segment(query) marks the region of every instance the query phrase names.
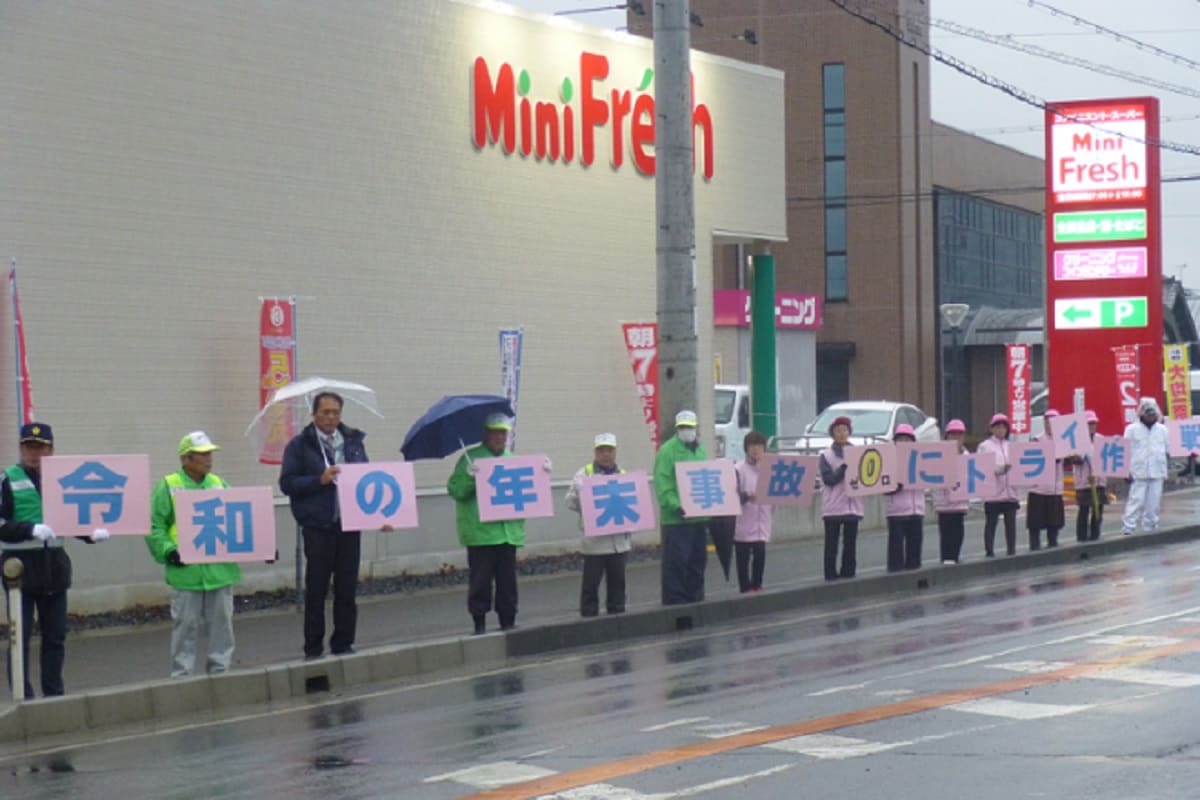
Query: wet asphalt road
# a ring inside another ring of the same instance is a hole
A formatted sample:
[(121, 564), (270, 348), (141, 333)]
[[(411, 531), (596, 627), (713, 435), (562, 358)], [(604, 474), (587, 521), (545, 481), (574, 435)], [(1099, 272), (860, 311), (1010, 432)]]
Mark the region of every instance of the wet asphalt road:
[(132, 731), (48, 750), (0, 756), (0, 798), (457, 798), (492, 790), (490, 797), (552, 797), (573, 800), (641, 800), (652, 797), (777, 798), (1189, 798), (1200, 796), (1200, 714), (1200, 545), (1143, 551), (1128, 559), (1011, 576), (975, 589), (880, 600), (839, 608), (821, 608), (673, 638), (526, 662), (486, 675), (460, 675), (333, 698), (314, 706), (252, 709), (233, 721), (183, 724), (153, 732)]

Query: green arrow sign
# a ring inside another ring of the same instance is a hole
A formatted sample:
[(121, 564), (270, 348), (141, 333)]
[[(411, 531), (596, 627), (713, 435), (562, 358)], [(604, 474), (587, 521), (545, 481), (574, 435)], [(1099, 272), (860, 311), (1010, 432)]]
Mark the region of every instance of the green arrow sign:
[(1054, 325), (1056, 329), (1144, 328), (1148, 323), (1147, 307), (1147, 297), (1137, 297), (1093, 298), (1068, 298), (1056, 300), (1054, 310)]

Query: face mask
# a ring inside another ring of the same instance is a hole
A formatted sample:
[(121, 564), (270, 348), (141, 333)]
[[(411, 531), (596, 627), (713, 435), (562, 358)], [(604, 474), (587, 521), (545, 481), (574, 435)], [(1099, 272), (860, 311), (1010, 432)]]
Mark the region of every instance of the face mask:
[(697, 431), (693, 428), (680, 428), (677, 433), (679, 440), (685, 444), (690, 444), (696, 442), (697, 438)]

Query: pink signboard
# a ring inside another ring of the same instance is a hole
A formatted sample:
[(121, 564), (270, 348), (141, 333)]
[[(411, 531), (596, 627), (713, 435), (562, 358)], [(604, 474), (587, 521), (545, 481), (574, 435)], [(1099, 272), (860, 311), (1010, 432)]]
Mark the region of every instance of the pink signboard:
[(1067, 457), (1087, 454), (1091, 448), (1088, 426), (1085, 412), (1077, 412), (1072, 414), (1052, 417), (1048, 420), (1051, 435), (1053, 439), (1055, 458), (1062, 459)]
[(960, 500), (972, 498), (988, 497), (994, 493), (996, 457), (994, 453), (963, 453), (958, 460), (958, 476), (949, 496), (955, 500)]
[(275, 558), (276, 548), (274, 502), (271, 488), (264, 486), (216, 489), (182, 490), (174, 494), (179, 556), (185, 564), (236, 562), (264, 562)]
[(756, 502), (778, 506), (809, 507), (821, 489), (819, 456), (800, 456), (765, 454), (759, 461), (756, 495)]
[(580, 505), (585, 536), (601, 536), (653, 529), (656, 525), (655, 508), (646, 470), (636, 470), (625, 474), (609, 475), (595, 475), (584, 478), (580, 491)]
[(896, 479), (907, 489), (948, 489), (957, 481), (959, 474), (959, 464), (958, 443), (951, 441), (900, 443), (895, 444), (897, 455), (897, 466)]
[(546, 517), (553, 517), (553, 509), (550, 474), (543, 468), (548, 458), (543, 454), (478, 459), (474, 462), (479, 467), (475, 480), (480, 519), (485, 522)]
[(1053, 493), (1056, 483), (1056, 470), (1054, 446), (1050, 439), (1032, 442), (1009, 442), (1009, 449), (1011, 468), (1008, 474), (1009, 486), (1014, 487), (1027, 487), (1043, 493)]
[(1123, 478), (1130, 475), (1131, 448), (1129, 440), (1119, 436), (1106, 437), (1098, 435), (1093, 438), (1093, 450), (1091, 456), (1091, 463), (1094, 473), (1099, 477)]
[(1170, 456), (1182, 458), (1192, 455), (1200, 455), (1200, 416), (1194, 416), (1188, 419), (1180, 420), (1169, 419), (1165, 421), (1169, 436)]
[[(777, 293), (775, 310), (776, 326), (780, 329), (800, 329), (815, 330), (822, 328), (822, 305), (820, 296), (791, 293)], [(747, 290), (714, 290), (713, 301), (715, 327), (749, 327), (751, 314), (751, 293)]]
[(417, 500), (413, 464), (409, 462), (384, 462), (380, 463), (349, 463), (341, 465), (337, 480), (337, 487), (341, 526), (344, 531), (379, 530), (383, 528), (413, 528), (418, 526)]
[(690, 517), (735, 516), (742, 512), (733, 460), (724, 459), (717, 460), (676, 462), (675, 467), (678, 490), (684, 515)]
[(1148, 273), (1148, 250), (1144, 247), (1058, 250), (1054, 254), (1055, 279), (1062, 281), (1134, 278), (1145, 278)]
[(148, 455), (90, 455), (86, 456), (53, 456), (42, 459), (42, 488), (43, 519), (59, 536), (89, 536), (97, 528), (107, 529), (111, 535), (147, 535), (150, 531), (149, 500), (150, 496), (149, 459)]
[(865, 496), (883, 494), (892, 491), (896, 488), (897, 458), (896, 445), (886, 442), (857, 446), (845, 447), (846, 479), (846, 493), (851, 496)]

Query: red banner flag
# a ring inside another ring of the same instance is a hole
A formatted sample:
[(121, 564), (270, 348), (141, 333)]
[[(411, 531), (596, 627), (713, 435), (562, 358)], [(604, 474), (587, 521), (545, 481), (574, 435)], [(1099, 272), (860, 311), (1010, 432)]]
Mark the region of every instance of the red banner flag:
[(644, 416), (652, 444), (657, 451), (659, 438), (658, 433), (659, 409), (657, 355), (657, 323), (622, 323), (623, 333), (632, 364), (635, 380), (642, 403)]
[[(265, 406), (278, 389), (294, 381), (296, 364), (295, 303), (293, 299), (279, 299), (271, 298), (262, 300), (260, 324), (260, 407)], [(281, 408), (275, 411), (269, 421), (269, 431), (259, 456), (259, 462), (263, 464), (281, 464), (283, 451), (289, 441), (295, 434), (295, 421), (292, 414)]]
[(1008, 403), (1011, 434), (1022, 435), (1029, 433), (1031, 424), (1030, 415), (1030, 349), (1028, 345), (1015, 344), (1007, 346)]
[(18, 425), (35, 422), (30, 374), (28, 364), (22, 317), (16, 280), (16, 260), (14, 259), (11, 266), (9, 280), (13, 304), (16, 371), (18, 415)]

